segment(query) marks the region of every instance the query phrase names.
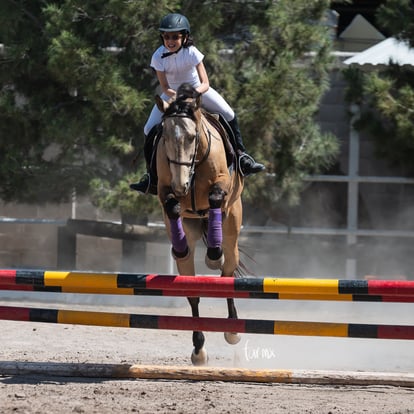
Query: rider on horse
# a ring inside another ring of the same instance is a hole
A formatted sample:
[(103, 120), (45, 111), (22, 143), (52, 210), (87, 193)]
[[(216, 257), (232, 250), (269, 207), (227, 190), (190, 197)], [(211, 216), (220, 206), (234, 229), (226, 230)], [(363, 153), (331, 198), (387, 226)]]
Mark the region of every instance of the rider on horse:
[[(181, 84), (186, 82), (192, 84), (202, 96), (202, 107), (209, 112), (219, 114), (229, 123), (235, 139), (235, 151), (238, 159), (239, 169), (242, 175), (246, 176), (265, 170), (264, 165), (256, 162), (251, 156), (246, 153), (236, 115), (233, 110), (220, 94), (210, 86), (208, 76), (203, 61), (204, 56), (194, 45), (190, 33), (190, 25), (188, 19), (181, 14), (173, 13), (165, 16), (161, 21), (159, 29), (163, 44), (154, 52), (151, 62), (151, 67), (155, 69), (161, 87), (163, 92), (161, 98), (167, 101), (176, 97), (176, 91)], [(147, 172), (139, 182), (130, 185), (131, 189), (144, 193), (157, 194), (156, 184), (157, 180), (150, 168), (151, 160), (153, 154), (154, 140), (158, 131), (158, 126), (162, 119), (162, 113), (155, 105), (144, 128), (145, 139), (144, 146), (144, 153), (147, 165)]]

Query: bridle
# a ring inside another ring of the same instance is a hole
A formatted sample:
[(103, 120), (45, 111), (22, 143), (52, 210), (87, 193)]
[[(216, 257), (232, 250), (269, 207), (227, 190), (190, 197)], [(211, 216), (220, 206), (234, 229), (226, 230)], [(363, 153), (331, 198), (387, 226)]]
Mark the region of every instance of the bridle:
[[(207, 143), (207, 147), (206, 151), (201, 159), (197, 161), (197, 155), (200, 143), (200, 131), (197, 125), (196, 132), (194, 143), (194, 150), (193, 155), (191, 161), (182, 161), (171, 159), (167, 156), (168, 163), (181, 166), (185, 166), (190, 167), (190, 179), (192, 179), (196, 168), (208, 158), (210, 152), (211, 146), (211, 132), (207, 127), (207, 132), (208, 138)], [(164, 115), (163, 119), (170, 118), (188, 118), (196, 122), (193, 116), (187, 113), (183, 112), (174, 112), (168, 115)]]
[(192, 212), (200, 216), (204, 216), (206, 213), (206, 211), (201, 211), (197, 210), (196, 206), (195, 193), (195, 176), (196, 168), (204, 162), (208, 157), (210, 153), (211, 147), (211, 143), (212, 139), (210, 130), (203, 121), (201, 118), (201, 124), (203, 125), (206, 132), (207, 140), (207, 146), (206, 150), (201, 158), (197, 160), (197, 156), (200, 144), (200, 139), (201, 135), (196, 121), (191, 114), (184, 112), (179, 112), (178, 111), (163, 115), (163, 119), (170, 118), (178, 117), (183, 118), (188, 118), (192, 120), (196, 123), (196, 133), (194, 141), (194, 152), (191, 161), (187, 162), (171, 159), (167, 155), (167, 160), (169, 164), (171, 164), (190, 167), (189, 173), (189, 177), (191, 198)]

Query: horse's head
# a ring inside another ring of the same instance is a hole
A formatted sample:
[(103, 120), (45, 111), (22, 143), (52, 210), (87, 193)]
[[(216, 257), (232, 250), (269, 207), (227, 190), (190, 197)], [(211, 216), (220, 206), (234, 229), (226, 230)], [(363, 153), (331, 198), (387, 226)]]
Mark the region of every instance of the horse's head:
[(166, 102), (157, 96), (156, 101), (158, 108), (164, 113), (163, 118), (163, 136), (166, 156), (169, 163), (169, 168), (172, 176), (171, 187), (174, 193), (178, 197), (185, 196), (189, 190), (196, 163), (197, 152), (200, 140), (199, 122), (200, 120), (200, 95), (195, 91), (193, 87), (187, 84), (183, 84), (177, 91), (177, 98), (171, 102)]

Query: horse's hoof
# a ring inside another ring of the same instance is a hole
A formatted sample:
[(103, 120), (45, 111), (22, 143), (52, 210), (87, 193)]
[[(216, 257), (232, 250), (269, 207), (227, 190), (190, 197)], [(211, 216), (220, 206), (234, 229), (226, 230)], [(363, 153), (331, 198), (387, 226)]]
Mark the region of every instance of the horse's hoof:
[(199, 350), (198, 354), (195, 353), (195, 351), (194, 349), (191, 355), (191, 360), (193, 365), (198, 366), (206, 365), (208, 361), (208, 356), (207, 352), (203, 346), (203, 348)]
[(237, 333), (232, 333), (226, 332), (225, 334), (224, 332), (224, 337), (227, 343), (232, 344), (230, 345), (234, 345), (236, 344), (241, 340), (241, 336)]
[(208, 268), (214, 270), (221, 270), (224, 264), (224, 256), (223, 254), (217, 259), (213, 259), (215, 260), (210, 259), (206, 254), (205, 258), (205, 263)]

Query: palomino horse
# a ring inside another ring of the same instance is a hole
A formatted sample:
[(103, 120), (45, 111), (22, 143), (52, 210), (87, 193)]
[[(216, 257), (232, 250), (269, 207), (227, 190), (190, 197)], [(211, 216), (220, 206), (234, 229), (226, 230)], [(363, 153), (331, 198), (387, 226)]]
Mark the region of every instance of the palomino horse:
[[(176, 262), (179, 274), (184, 275), (196, 275), (194, 260), (196, 243), (202, 236), (207, 246), (206, 263), (210, 269), (221, 269), (221, 276), (233, 277), (239, 265), (238, 239), (242, 220), (242, 208), (241, 195), (243, 188), (243, 179), (234, 167), (229, 169), (223, 142), (220, 134), (206, 118), (200, 109), (201, 95), (195, 91), (193, 87), (184, 83), (177, 92), (177, 97), (175, 101), (168, 103), (156, 97), (157, 106), (163, 113), (163, 132), (157, 147), (158, 198), (163, 208), (164, 218), (168, 234), (172, 244), (172, 254)], [(205, 338), (203, 332), (193, 332), (193, 341), (194, 349), (190, 358), (195, 366), (207, 363), (207, 353), (204, 347)], [(199, 298), (188, 298), (194, 318), (199, 316)], [(227, 298), (228, 318), (237, 318), (237, 312), (232, 298)], [(237, 333), (224, 333), (227, 343), (235, 344), (241, 339)]]

